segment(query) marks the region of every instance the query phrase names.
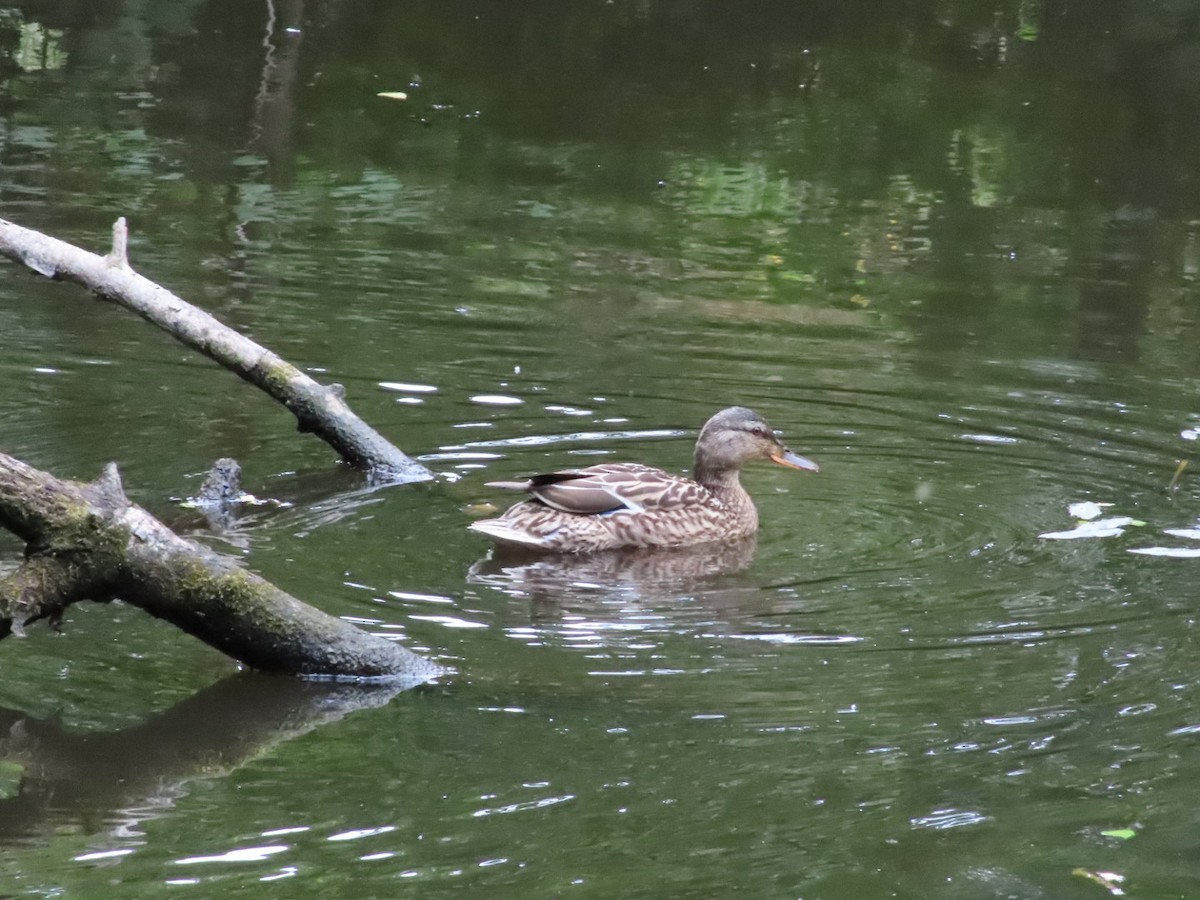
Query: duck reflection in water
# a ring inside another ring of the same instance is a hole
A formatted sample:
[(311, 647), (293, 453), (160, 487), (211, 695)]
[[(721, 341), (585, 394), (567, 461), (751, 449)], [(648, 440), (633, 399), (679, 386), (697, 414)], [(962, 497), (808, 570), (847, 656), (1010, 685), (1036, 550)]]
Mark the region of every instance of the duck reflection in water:
[(500, 517), (478, 521), (468, 526), (502, 546), (553, 553), (587, 553), (625, 549), (690, 547), (713, 542), (728, 542), (755, 534), (759, 516), (752, 500), (739, 481), (742, 465), (759, 458), (804, 471), (818, 471), (816, 463), (791, 451), (758, 413), (743, 407), (731, 407), (714, 414), (702, 428), (696, 443), (692, 479), (637, 463), (605, 463), (581, 469), (536, 475), (524, 481), (488, 483), (492, 487), (525, 492), (531, 497), (512, 506)]
[(665, 594), (694, 592), (703, 586), (707, 597), (713, 597), (720, 593), (709, 590), (711, 580), (721, 575), (735, 573), (749, 567), (756, 553), (757, 537), (751, 535), (734, 540), (673, 549), (649, 548), (629, 548), (582, 554), (548, 554), (508, 547), (497, 547), (490, 556), (475, 563), (468, 572), (468, 582), (490, 586), (515, 596), (551, 601), (559, 609), (564, 599), (593, 600), (600, 594), (625, 600), (661, 600)]

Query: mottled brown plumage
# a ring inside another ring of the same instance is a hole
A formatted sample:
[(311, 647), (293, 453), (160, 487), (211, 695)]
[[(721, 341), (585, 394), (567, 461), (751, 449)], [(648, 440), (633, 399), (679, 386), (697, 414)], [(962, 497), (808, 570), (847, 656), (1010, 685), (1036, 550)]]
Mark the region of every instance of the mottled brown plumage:
[(731, 407), (718, 412), (703, 426), (695, 447), (693, 480), (637, 463), (605, 463), (581, 469), (540, 475), (518, 482), (492, 482), (489, 486), (524, 491), (532, 496), (498, 517), (473, 523), (470, 528), (501, 544), (557, 552), (586, 552), (631, 547), (679, 547), (746, 536), (758, 530), (758, 516), (753, 502), (739, 482), (741, 465), (756, 459), (767, 459), (798, 469), (817, 471), (817, 464), (788, 450), (761, 416), (745, 407)]

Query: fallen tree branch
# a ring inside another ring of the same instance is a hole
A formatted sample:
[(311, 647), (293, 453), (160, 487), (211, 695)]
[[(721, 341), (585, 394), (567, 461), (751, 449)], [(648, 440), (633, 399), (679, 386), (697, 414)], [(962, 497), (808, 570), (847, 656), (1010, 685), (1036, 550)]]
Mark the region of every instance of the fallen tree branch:
[(366, 470), (376, 479), (403, 482), (430, 480), (432, 472), (406, 455), (354, 414), (345, 401), (342, 385), (322, 385), (286, 361), (131, 269), (126, 256), (127, 231), (124, 217), (114, 223), (112, 250), (104, 257), (0, 218), (0, 252), (45, 276), (75, 281), (102, 297), (122, 305), (173, 335), (180, 341), (226, 367), (286, 406), (297, 418), (300, 431), (314, 433), (331, 445), (348, 464)]
[(428, 680), (444, 672), (439, 666), (386, 639), (368, 633), (297, 600), (231, 560), (177, 534), (125, 497), (115, 465), (110, 464), (97, 481), (86, 484), (60, 480), (12, 457), (0, 453), (0, 525), (26, 541), (26, 560), (0, 580), (0, 639), (42, 618), (59, 616), (69, 604), (87, 599), (103, 602), (118, 598), (174, 625), (253, 669), (311, 676)]

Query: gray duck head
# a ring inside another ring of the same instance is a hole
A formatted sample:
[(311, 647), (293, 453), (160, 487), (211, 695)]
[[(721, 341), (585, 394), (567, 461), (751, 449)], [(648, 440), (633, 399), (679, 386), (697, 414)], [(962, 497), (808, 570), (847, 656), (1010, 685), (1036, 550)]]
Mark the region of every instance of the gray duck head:
[(696, 444), (694, 458), (694, 478), (702, 483), (738, 470), (746, 463), (755, 460), (770, 460), (784, 466), (812, 472), (819, 471), (816, 463), (789, 450), (761, 415), (746, 407), (729, 407), (718, 412), (707, 421), (701, 430)]

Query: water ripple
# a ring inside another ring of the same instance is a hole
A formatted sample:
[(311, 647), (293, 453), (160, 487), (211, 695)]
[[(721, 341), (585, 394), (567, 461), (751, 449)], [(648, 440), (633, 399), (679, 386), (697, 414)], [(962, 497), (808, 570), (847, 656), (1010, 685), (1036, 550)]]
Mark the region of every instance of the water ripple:
[(929, 828), (941, 830), (980, 824), (990, 821), (990, 817), (980, 812), (972, 810), (960, 810), (951, 808), (935, 810), (927, 815), (912, 818), (910, 822), (914, 828)]

